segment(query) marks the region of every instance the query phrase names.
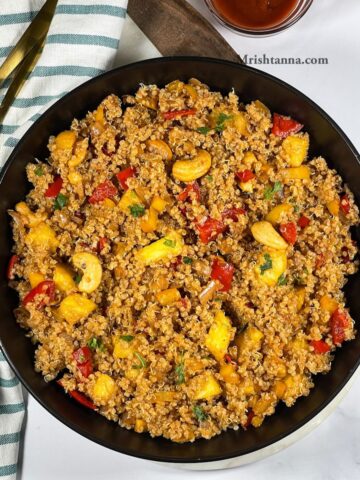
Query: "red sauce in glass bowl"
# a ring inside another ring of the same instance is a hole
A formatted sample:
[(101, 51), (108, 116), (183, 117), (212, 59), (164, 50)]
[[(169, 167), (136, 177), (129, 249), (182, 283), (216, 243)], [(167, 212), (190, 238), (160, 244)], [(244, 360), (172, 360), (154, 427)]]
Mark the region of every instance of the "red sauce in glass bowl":
[(220, 16), (234, 25), (239, 27), (252, 29), (257, 28), (266, 28), (276, 26), (289, 17), (297, 5), (300, 0), (212, 0), (213, 6), (218, 12)]

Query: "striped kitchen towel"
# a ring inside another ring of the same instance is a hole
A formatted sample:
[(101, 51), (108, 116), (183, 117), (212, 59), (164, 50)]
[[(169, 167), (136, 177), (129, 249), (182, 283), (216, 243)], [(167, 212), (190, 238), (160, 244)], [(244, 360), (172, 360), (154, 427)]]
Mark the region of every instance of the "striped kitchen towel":
[[(126, 14), (127, 0), (59, 0), (48, 34), (43, 51), (36, 66), (24, 85), (18, 97), (13, 104), (0, 128), (0, 167), (4, 164), (18, 141), (35, 120), (53, 103), (66, 93), (87, 80), (111, 68), (117, 51), (120, 37)], [(20, 385), (0, 350), (0, 478), (12, 479), (16, 478), (19, 437), (24, 413), (24, 404)], [(45, 0), (0, 0), (0, 66), (22, 34), (45, 2)], [(6, 84), (0, 91), (0, 102), (6, 91)]]

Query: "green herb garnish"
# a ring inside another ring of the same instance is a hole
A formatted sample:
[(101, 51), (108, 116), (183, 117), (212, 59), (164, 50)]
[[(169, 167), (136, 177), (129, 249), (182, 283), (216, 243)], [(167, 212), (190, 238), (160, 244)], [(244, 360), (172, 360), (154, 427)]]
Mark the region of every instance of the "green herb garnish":
[(165, 239), (164, 241), (164, 245), (171, 248), (175, 248), (176, 244), (176, 241), (174, 240), (169, 239)]
[(145, 368), (147, 367), (147, 363), (143, 356), (137, 352), (134, 352), (134, 354), (137, 358), (139, 360), (139, 364), (136, 364), (132, 365), (132, 368), (135, 369), (140, 369)]
[(280, 287), (281, 286), (287, 285), (287, 279), (284, 273), (282, 273), (278, 279), (277, 283)]
[(204, 421), (208, 418), (208, 416), (204, 411), (202, 407), (198, 405), (195, 405), (193, 408), (193, 412), (196, 418), (200, 423)]
[(183, 359), (182, 358), (181, 362), (176, 365), (175, 369), (175, 373), (177, 377), (176, 382), (178, 385), (185, 383), (185, 368)]
[(198, 129), (197, 127), (197, 132), (198, 132), (205, 135), (211, 130), (209, 127), (199, 127)]
[(138, 204), (134, 204), (130, 206), (129, 205), (130, 212), (133, 217), (138, 218), (143, 216), (145, 212), (145, 207), (142, 205)]
[(294, 212), (297, 213), (299, 212), (300, 208), (298, 205), (294, 205), (293, 209), (294, 207)]
[(193, 261), (192, 258), (188, 257), (189, 256), (184, 256), (183, 259), (183, 263), (186, 264), (190, 264), (188, 265), (192, 264)]
[(119, 337), (126, 342), (130, 343), (134, 338), (134, 336), (130, 335), (123, 335)]
[(76, 274), (74, 278), (74, 282), (78, 285), (82, 279), (82, 275), (83, 276), (81, 273), (77, 273), (79, 274)]
[(281, 192), (283, 187), (281, 182), (276, 181), (273, 186), (273, 187), (267, 187), (264, 193), (264, 198), (267, 200), (271, 200), (276, 193)]
[(54, 204), (54, 210), (60, 210), (64, 208), (68, 203), (68, 197), (60, 193), (59, 193), (55, 199)]
[(232, 115), (228, 115), (224, 113), (220, 113), (216, 121), (215, 131), (219, 133), (223, 131), (225, 127), (225, 122), (232, 119), (233, 117)]
[(269, 254), (267, 253), (265, 253), (264, 256), (265, 263), (260, 266), (260, 272), (262, 276), (265, 272), (266, 271), (272, 268), (272, 260)]
[(212, 180), (213, 182), (213, 176), (211, 175), (209, 175), (205, 177), (207, 180), (211, 182)]
[(44, 173), (43, 169), (41, 165), (39, 165), (35, 168), (34, 172), (36, 176), (40, 176), (39, 177), (44, 175)]
[(97, 337), (92, 337), (88, 342), (87, 344), (90, 349), (95, 351), (96, 350), (104, 351), (104, 345), (101, 339), (95, 338)]

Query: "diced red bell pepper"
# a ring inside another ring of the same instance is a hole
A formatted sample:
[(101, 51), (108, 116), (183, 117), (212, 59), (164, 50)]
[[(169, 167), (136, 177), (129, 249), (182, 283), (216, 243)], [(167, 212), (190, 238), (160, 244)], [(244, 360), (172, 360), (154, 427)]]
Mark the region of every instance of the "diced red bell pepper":
[(297, 223), (299, 227), (303, 229), (304, 228), (308, 226), (310, 222), (310, 219), (304, 215), (303, 216), (302, 214)]
[(255, 175), (251, 170), (247, 169), (246, 170), (240, 171), (235, 173), (235, 177), (241, 182), (245, 183), (249, 181), (254, 178), (255, 178)]
[(108, 239), (104, 237), (101, 237), (98, 242), (97, 247), (97, 248), (98, 253), (102, 253), (101, 252), (104, 248), (108, 242)]
[(226, 354), (225, 353), (224, 358), (225, 363), (233, 365), (237, 365), (236, 359), (235, 361), (231, 356), (232, 355)]
[(116, 187), (114, 185), (110, 180), (106, 180), (97, 186), (90, 197), (89, 198), (89, 203), (94, 204), (95, 204), (104, 200), (107, 198), (110, 198), (116, 195), (117, 191)]
[(200, 188), (197, 182), (195, 181), (192, 183), (187, 185), (185, 189), (178, 195), (178, 200), (182, 202), (183, 202), (190, 198), (191, 191), (192, 192), (194, 192), (196, 200), (199, 201), (201, 195)]
[(215, 258), (212, 264), (212, 268), (211, 277), (214, 280), (218, 280), (224, 286), (220, 291), (226, 292), (230, 290), (233, 277), (234, 273), (234, 266), (231, 264), (226, 262), (219, 258)]
[(346, 215), (350, 212), (350, 203), (349, 198), (347, 194), (345, 194), (340, 197), (340, 208), (342, 212)]
[(61, 177), (60, 176), (56, 176), (54, 180), (48, 187), (44, 194), (46, 198), (55, 198), (59, 194), (63, 184), (63, 181)]
[(332, 338), (333, 343), (336, 345), (341, 345), (345, 339), (345, 330), (349, 325), (349, 320), (347, 314), (339, 309), (336, 309), (331, 316), (330, 321), (330, 327)]
[(55, 298), (55, 283), (50, 280), (45, 280), (40, 283), (35, 287), (23, 298), (22, 303), (24, 307), (29, 303), (35, 301), (36, 297), (40, 295), (43, 297), (36, 305), (37, 309), (39, 309), (46, 305)]
[(310, 345), (314, 348), (314, 352), (317, 354), (324, 354), (330, 351), (330, 346), (323, 340), (312, 340), (310, 343)]
[(281, 138), (285, 138), (291, 134), (299, 132), (303, 127), (303, 125), (289, 117), (274, 113), (273, 116), (273, 122), (272, 133), (277, 136)]
[[(96, 405), (87, 397), (82, 393), (77, 391), (78, 390), (71, 390), (73, 391), (68, 391), (67, 393), (78, 402), (86, 407), (90, 409), (95, 410), (97, 409)], [(61, 380), (57, 380), (56, 383), (60, 386), (64, 388)]]
[(296, 241), (297, 235), (296, 225), (293, 221), (288, 223), (280, 224), (280, 232), (282, 236), (289, 244), (293, 245)]
[(85, 346), (80, 348), (73, 352), (73, 357), (76, 362), (77, 367), (83, 376), (83, 377), (87, 378), (93, 371), (92, 357), (92, 353), (89, 347)]
[(180, 110), (164, 112), (163, 115), (164, 119), (167, 120), (171, 120), (178, 117), (181, 117), (193, 115), (196, 113), (196, 109), (184, 109)]
[(242, 215), (246, 214), (246, 210), (242, 208), (238, 208), (232, 207), (234, 208), (225, 209), (222, 213), (222, 218), (225, 219), (229, 218), (235, 222), (237, 222), (240, 215)]
[(205, 221), (197, 224), (197, 228), (201, 241), (206, 244), (215, 239), (217, 236), (225, 231), (227, 227), (222, 221), (208, 217)]
[(12, 255), (9, 261), (7, 269), (7, 279), (9, 280), (13, 280), (15, 275), (14, 274), (14, 268), (19, 259), (20, 258), (16, 255)]
[(244, 429), (247, 429), (251, 424), (252, 419), (254, 418), (255, 414), (253, 411), (253, 410), (250, 409), (247, 415), (247, 419), (246, 423), (243, 426)]
[(116, 178), (118, 179), (119, 183), (124, 190), (126, 190), (129, 188), (127, 184), (127, 180), (130, 178), (135, 177), (136, 173), (135, 169), (131, 167), (129, 167), (125, 169), (116, 174)]

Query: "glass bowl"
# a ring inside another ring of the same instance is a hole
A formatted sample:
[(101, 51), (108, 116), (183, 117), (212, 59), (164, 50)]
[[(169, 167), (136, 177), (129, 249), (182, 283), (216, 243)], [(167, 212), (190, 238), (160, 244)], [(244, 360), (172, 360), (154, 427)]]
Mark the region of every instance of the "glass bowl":
[(267, 36), (279, 33), (290, 27), (300, 19), (308, 10), (313, 2), (313, 0), (298, 0), (297, 4), (287, 17), (278, 23), (278, 24), (266, 27), (245, 27), (239, 26), (233, 23), (227, 18), (222, 15), (215, 6), (213, 0), (203, 0), (211, 12), (220, 23), (232, 31), (239, 34), (258, 37)]

